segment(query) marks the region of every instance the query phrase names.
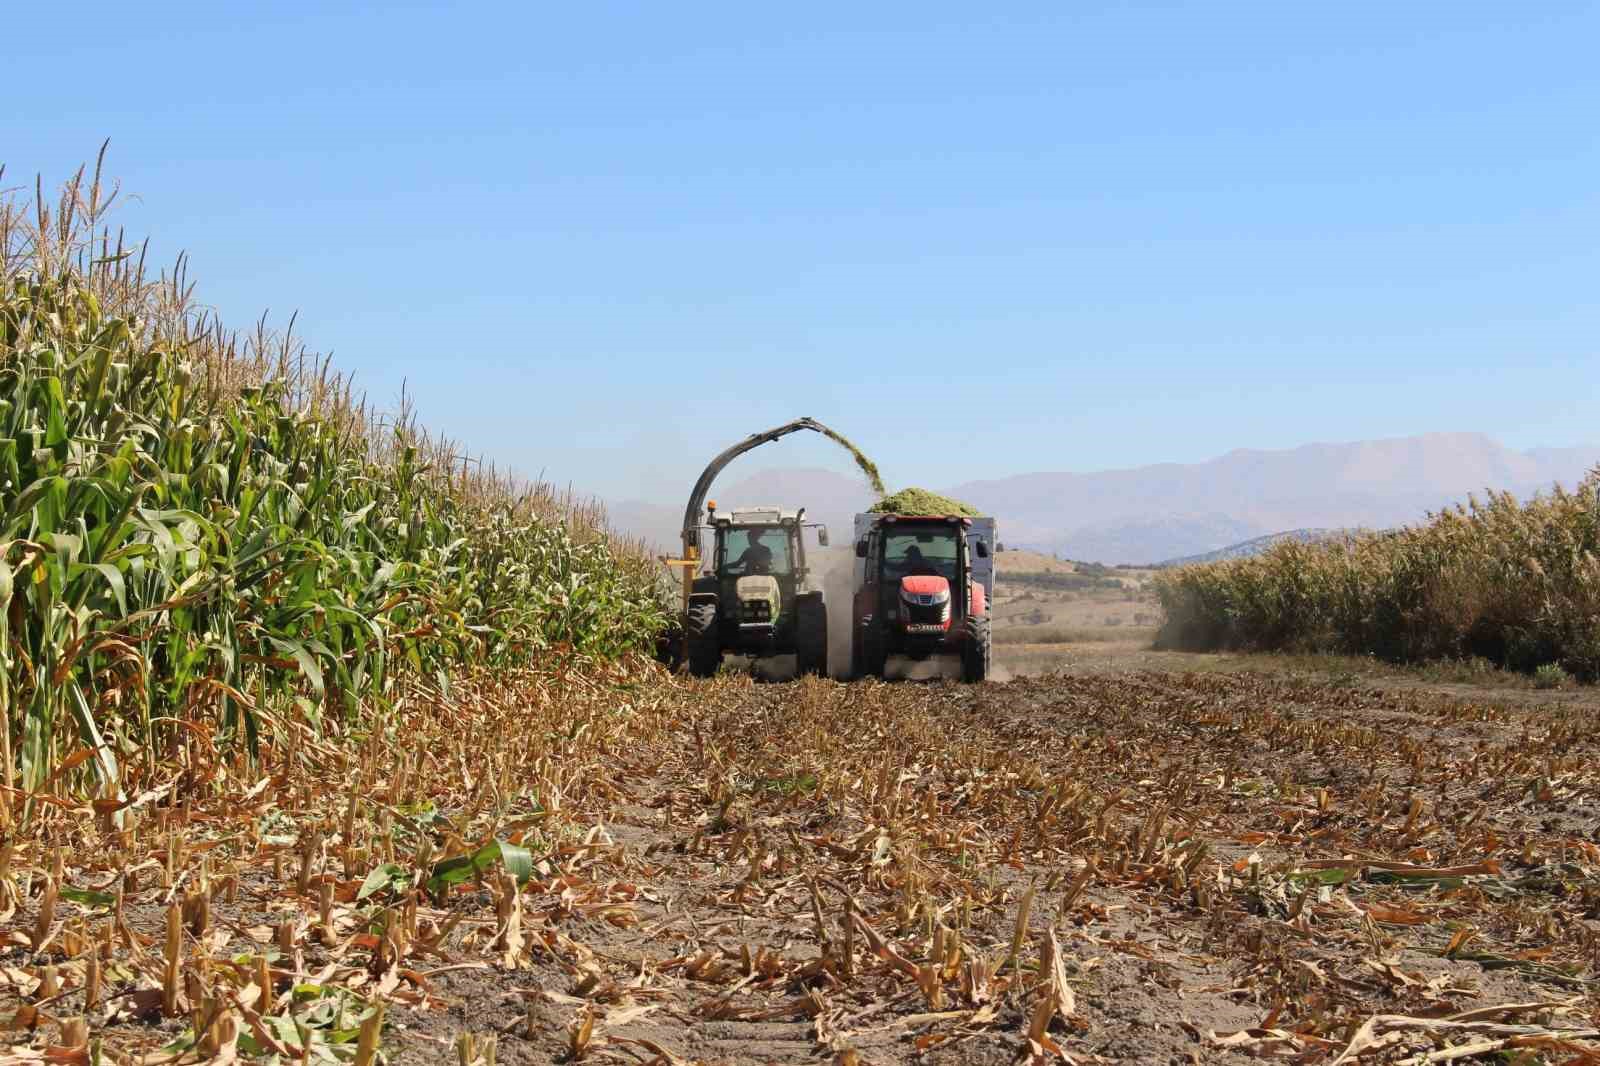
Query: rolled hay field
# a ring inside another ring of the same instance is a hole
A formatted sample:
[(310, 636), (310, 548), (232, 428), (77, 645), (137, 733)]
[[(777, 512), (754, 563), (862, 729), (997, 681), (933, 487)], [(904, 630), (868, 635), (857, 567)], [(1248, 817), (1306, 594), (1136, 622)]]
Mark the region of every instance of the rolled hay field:
[(1283, 542), (1254, 557), (1184, 567), (1158, 575), (1155, 586), (1166, 616), (1157, 647), (1196, 651), (1227, 650), (1307, 651), (1367, 655), (1403, 664), (1442, 660), (1479, 660), (1546, 678), (1600, 679), (1600, 470), (1593, 471), (1573, 492), (1559, 489), (1521, 503), (1508, 493), (1490, 493), (1412, 527), (1318, 543)]

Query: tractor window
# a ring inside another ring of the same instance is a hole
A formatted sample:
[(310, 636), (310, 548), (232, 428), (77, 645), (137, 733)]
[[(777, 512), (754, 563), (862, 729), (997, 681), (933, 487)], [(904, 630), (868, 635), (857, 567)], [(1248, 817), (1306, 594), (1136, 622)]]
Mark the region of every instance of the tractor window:
[(884, 538), (883, 565), (885, 580), (896, 581), (902, 577), (920, 574), (942, 576), (953, 582), (958, 578), (958, 544), (956, 531), (924, 529), (890, 532)]
[(768, 575), (789, 575), (792, 571), (788, 534), (782, 527), (750, 527), (730, 529), (724, 532), (720, 539), (722, 568), (724, 573), (733, 576)]

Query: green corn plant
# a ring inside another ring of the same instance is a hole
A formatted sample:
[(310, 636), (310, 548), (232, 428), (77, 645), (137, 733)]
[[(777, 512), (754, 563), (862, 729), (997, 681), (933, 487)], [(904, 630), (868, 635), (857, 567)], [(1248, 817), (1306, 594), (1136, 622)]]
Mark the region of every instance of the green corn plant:
[[(266, 705), (292, 706), (315, 721), (329, 715), (345, 720), (387, 705), (398, 671), (432, 676), (469, 666), (515, 667), (549, 654), (603, 661), (647, 648), (666, 619), (654, 591), (657, 574), (642, 549), (606, 534), (599, 510), (494, 472), (467, 474), (453, 446), (420, 433), (408, 409), (389, 421), (370, 415), (324, 361), (262, 331), (242, 341), (191, 308), (182, 269), (148, 280), (131, 251), (95, 227), (106, 207), (98, 174), (86, 190), (79, 174), (53, 212), (0, 199), (0, 698), (7, 715), (0, 753), (7, 784), (32, 792), (82, 776), (115, 782), (127, 758), (151, 763), (184, 736), (255, 745)], [(68, 749), (93, 753), (75, 774), (57, 775)]]

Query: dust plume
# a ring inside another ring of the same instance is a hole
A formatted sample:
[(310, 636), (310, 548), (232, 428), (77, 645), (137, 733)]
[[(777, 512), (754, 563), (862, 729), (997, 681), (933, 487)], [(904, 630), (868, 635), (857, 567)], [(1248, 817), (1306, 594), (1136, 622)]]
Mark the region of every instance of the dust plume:
[(851, 546), (808, 549), (808, 560), (815, 570), (815, 582), (823, 589), (828, 619), (828, 672), (831, 677), (847, 680), (851, 675), (852, 628), (853, 620), (854, 550)]

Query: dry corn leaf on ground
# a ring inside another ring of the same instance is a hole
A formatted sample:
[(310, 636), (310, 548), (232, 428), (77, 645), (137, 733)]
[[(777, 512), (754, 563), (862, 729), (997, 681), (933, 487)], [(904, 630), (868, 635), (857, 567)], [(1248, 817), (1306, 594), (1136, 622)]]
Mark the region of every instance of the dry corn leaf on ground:
[(366, 733), (319, 737), (288, 722), (258, 764), (215, 757), (199, 732), (170, 752), (168, 776), (133, 783), (123, 808), (86, 798), (39, 803), (25, 833), (12, 828), (0, 859), (0, 1016), (14, 1061), (164, 1062), (261, 1058), (287, 1062), (837, 1062), (1442, 1061), (1515, 1052), (1530, 1061), (1593, 1061), (1600, 951), (1600, 794), (1591, 705), (1567, 703), (1504, 707), (1252, 676), (1150, 674), (1026, 680), (1003, 685), (682, 682), (642, 666), (589, 675), (530, 672), (457, 681), (447, 694), (414, 686), (388, 722)]

